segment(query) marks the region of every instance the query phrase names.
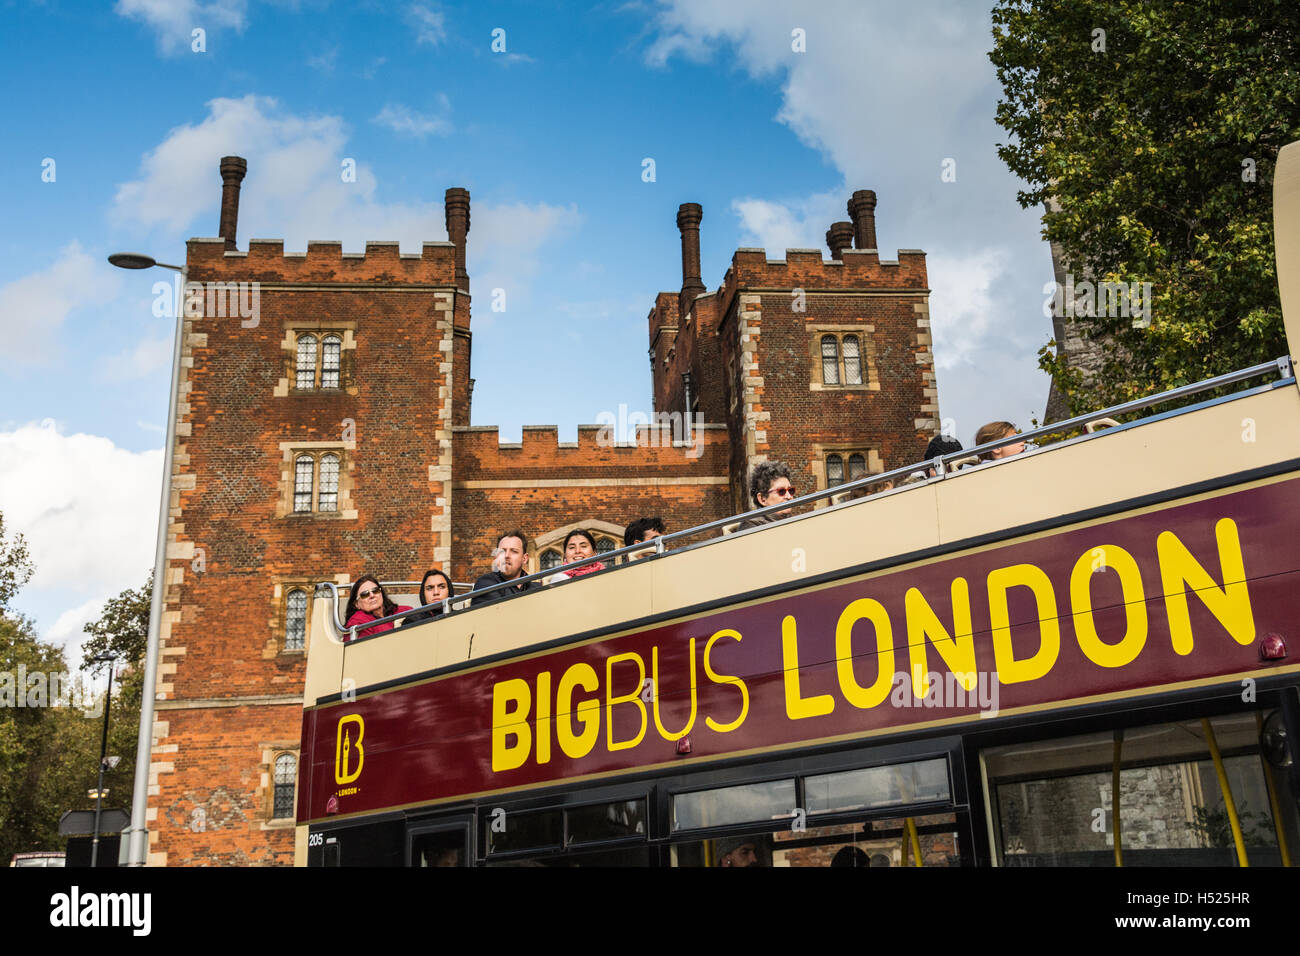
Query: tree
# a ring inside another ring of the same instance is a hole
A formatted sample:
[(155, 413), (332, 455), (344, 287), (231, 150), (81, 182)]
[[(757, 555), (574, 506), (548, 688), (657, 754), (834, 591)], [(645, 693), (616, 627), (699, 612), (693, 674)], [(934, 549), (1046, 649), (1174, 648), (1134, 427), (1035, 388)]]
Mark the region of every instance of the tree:
[[(0, 515), (0, 857), (0, 867), (16, 852), (63, 849), (66, 840), (58, 834), (58, 820), (64, 811), (94, 806), (87, 794), (97, 782), (104, 700), (102, 691), (89, 676), (78, 679), (68, 672), (63, 649), (40, 640), (30, 619), (5, 612), (5, 605), (31, 576), (33, 570), (22, 535), (6, 542)], [(149, 609), (148, 584), (141, 592), (126, 591), (108, 603), (100, 620), (86, 627), (93, 640), (122, 654), (122, 663), (134, 664), (120, 684), (115, 684), (110, 723), (109, 752), (124, 759), (104, 781), (110, 790), (109, 806), (129, 805), (139, 716), (143, 649)]]
[(0, 617), (4, 616), (10, 601), (31, 577), (34, 569), (29, 557), (26, 541), (22, 534), (16, 534), (11, 542), (6, 540), (3, 513), (0, 513)]
[(1102, 347), (1101, 366), (1093, 376), (1082, 376), (1048, 346), (1040, 355), (1040, 365), (1065, 393), (1073, 414), (1123, 401), (1287, 355), (1276, 282), (1271, 217), (1271, 179), (1279, 148), (1300, 137), (1300, 4), (1287, 0), (1232, 0), (1211, 4), (1158, 0), (1000, 0), (993, 12), (995, 47), (990, 55), (1004, 89), (996, 120), (1013, 138), (997, 150), (1010, 169), (1029, 185), (1017, 195), (1022, 207), (1045, 205), (1044, 236), (1061, 244), (1069, 270), (1079, 279), (1151, 283), (1149, 328), (1125, 315), (1075, 316), (1081, 330)]
[(102, 670), (103, 664), (93, 659), (99, 652), (108, 651), (117, 655), (116, 667), (124, 668), (120, 682), (115, 682), (115, 694), (110, 715), (108, 754), (120, 757), (119, 763), (104, 779), (111, 792), (111, 805), (128, 809), (134, 775), (143, 687), (144, 668), (152, 595), (152, 571), (141, 588), (125, 590), (107, 601), (98, 619), (85, 625), (84, 630), (90, 637), (83, 646), (83, 671)]

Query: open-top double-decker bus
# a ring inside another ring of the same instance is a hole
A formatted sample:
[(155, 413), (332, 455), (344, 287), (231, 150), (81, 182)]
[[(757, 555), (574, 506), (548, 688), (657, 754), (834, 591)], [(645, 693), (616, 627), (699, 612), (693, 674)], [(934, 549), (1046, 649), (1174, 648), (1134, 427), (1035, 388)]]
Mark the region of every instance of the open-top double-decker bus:
[[(1267, 364), (1005, 440), (1065, 439), (953, 471), (940, 459), (927, 480), (879, 492), (868, 486), (919, 466), (797, 499), (792, 517), (739, 533), (720, 534), (733, 518), (659, 538), (645, 555), (579, 578), (476, 607), (452, 603), (441, 618), (346, 642), (336, 587), (319, 587), (311, 618), (297, 812), (299, 864), (819, 866), (976, 865), (1288, 865), (1299, 843), (1296, 744), (1300, 720), (1300, 522), (1300, 391), (1288, 356)], [(1275, 233), (1282, 301), (1289, 337), (1300, 335), (1300, 143), (1281, 153), (1275, 179)], [(1083, 428), (1095, 416), (1115, 423), (1098, 431)]]

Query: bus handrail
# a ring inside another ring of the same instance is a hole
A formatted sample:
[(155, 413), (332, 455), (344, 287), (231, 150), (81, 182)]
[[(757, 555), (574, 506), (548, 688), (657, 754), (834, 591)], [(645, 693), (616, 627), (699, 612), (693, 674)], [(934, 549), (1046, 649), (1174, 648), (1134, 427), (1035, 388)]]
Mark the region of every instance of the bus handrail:
[[(1291, 356), (1282, 356), (1274, 360), (1081, 415), (964, 449), (821, 489), (796, 498), (667, 534), (479, 589), (462, 582), (453, 585), (473, 594), (476, 599), (506, 588), (517, 587), (597, 562), (605, 563), (608, 571), (631, 565), (631, 560), (613, 563), (612, 559), (654, 549), (652, 557), (665, 555), (670, 541), (688, 538), (756, 517), (768, 516), (884, 482), (903, 479), (920, 472), (923, 484), (952, 479), (958, 472), (948, 472), (948, 464), (973, 457), (984, 458), (986, 454), (1009, 443), (1034, 443), (1034, 439), (1085, 427), (1100, 417), (1116, 419), (1123, 415), (1271, 373), (1277, 374), (1279, 379), (1258, 388), (1276, 388), (1295, 383)], [(422, 608), (389, 615), (349, 629), (340, 617), (339, 600), (339, 586), (330, 581), (316, 584), (317, 596), (324, 590), (332, 595), (334, 606), (333, 620), (339, 637), (351, 631), (355, 641), (358, 630), (396, 622)], [(469, 609), (475, 603), (454, 594), (441, 601), (443, 617)], [(1109, 433), (1123, 431), (1146, 422), (1138, 421), (1082, 434), (1069, 442), (1104, 439)], [(836, 507), (853, 506), (895, 490), (890, 489), (842, 503)], [(777, 521), (732, 533), (737, 535), (765, 529), (786, 519), (777, 517)], [(1009, 463), (1012, 458), (981, 461), (977, 468)], [(1199, 404), (1164, 413), (1168, 415), (1185, 414), (1203, 406)], [(725, 534), (700, 543), (715, 543), (733, 535)], [(382, 587), (392, 584), (416, 584), (420, 582), (381, 582)], [(1037, 450), (1049, 450), (1055, 443)]]

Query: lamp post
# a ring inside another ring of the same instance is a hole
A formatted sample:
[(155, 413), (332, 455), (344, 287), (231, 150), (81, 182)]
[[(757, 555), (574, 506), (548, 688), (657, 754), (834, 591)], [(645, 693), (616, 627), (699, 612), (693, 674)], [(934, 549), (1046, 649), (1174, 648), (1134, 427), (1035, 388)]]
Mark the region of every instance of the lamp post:
[(175, 303), (176, 330), (173, 357), (167, 430), (164, 439), (164, 468), (155, 557), (151, 604), (132, 804), (128, 843), (128, 866), (143, 866), (147, 858), (147, 794), (152, 748), (156, 678), (160, 646), (160, 628), (165, 589), (165, 561), (175, 438), (187, 271), (185, 267), (161, 263), (148, 256), (132, 253), (119, 253), (108, 256), (109, 263), (120, 268), (138, 270), (156, 266), (178, 272), (181, 277), (181, 291)]
[(117, 656), (111, 652), (105, 651), (95, 656), (94, 661), (108, 664), (108, 680), (104, 708), (104, 717), (101, 738), (101, 750), (99, 764), (92, 845), (91, 868), (97, 867), (99, 847), (104, 775), (107, 759), (107, 741), (111, 703), (111, 694), (114, 666)]

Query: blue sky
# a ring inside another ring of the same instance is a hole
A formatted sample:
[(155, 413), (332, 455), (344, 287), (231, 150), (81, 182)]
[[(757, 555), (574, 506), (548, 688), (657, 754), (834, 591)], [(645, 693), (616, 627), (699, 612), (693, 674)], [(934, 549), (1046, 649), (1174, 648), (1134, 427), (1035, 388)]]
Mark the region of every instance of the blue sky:
[[(465, 186), (473, 199), (468, 263), (474, 295), (474, 425), (498, 424), (503, 441), (517, 440), (523, 424), (559, 424), (562, 441), (621, 403), (649, 410), (646, 315), (657, 291), (680, 287), (677, 204), (701, 202), (703, 282), (716, 289), (737, 246), (762, 246), (776, 259), (789, 247), (819, 247), (853, 189), (875, 188), (881, 257), (900, 247), (927, 251), (942, 415), (965, 443), (986, 420), (1005, 418), (1025, 424), (1044, 407), (1048, 382), (1036, 367), (1036, 351), (1050, 336), (1041, 287), (1053, 277), (1036, 210), (1019, 209), (1015, 181), (996, 157), (996, 84), (987, 6), (968, 2), (825, 2), (810, 10), (772, 0), (668, 0), (609, 4), (135, 0), (107, 4), (11, 2), (1, 5), (0, 63), (9, 105), (0, 169), (5, 224), (0, 232), (0, 511), (31, 543), (39, 574), (17, 602), (53, 641), (73, 640), (107, 597), (144, 580), (152, 560), (173, 322), (152, 313), (153, 284), (169, 274), (120, 272), (106, 265), (108, 253), (133, 249), (179, 264), (187, 237), (216, 235), (220, 199), (219, 156), (237, 153), (250, 161), (241, 201), (239, 238), (284, 238), (287, 250), (305, 250), (308, 239), (341, 239), (346, 251), (362, 251), (365, 240), (400, 240), (404, 252), (445, 237), (442, 196), (448, 186)], [(506, 311), (488, 309), (495, 287), (506, 290)], [(339, 177), (346, 159), (356, 161), (356, 182)], [(646, 158), (654, 159), (655, 181), (641, 178)], [(204, 50), (194, 51), (193, 29), (202, 28)], [(940, 179), (949, 158), (957, 180)]]

